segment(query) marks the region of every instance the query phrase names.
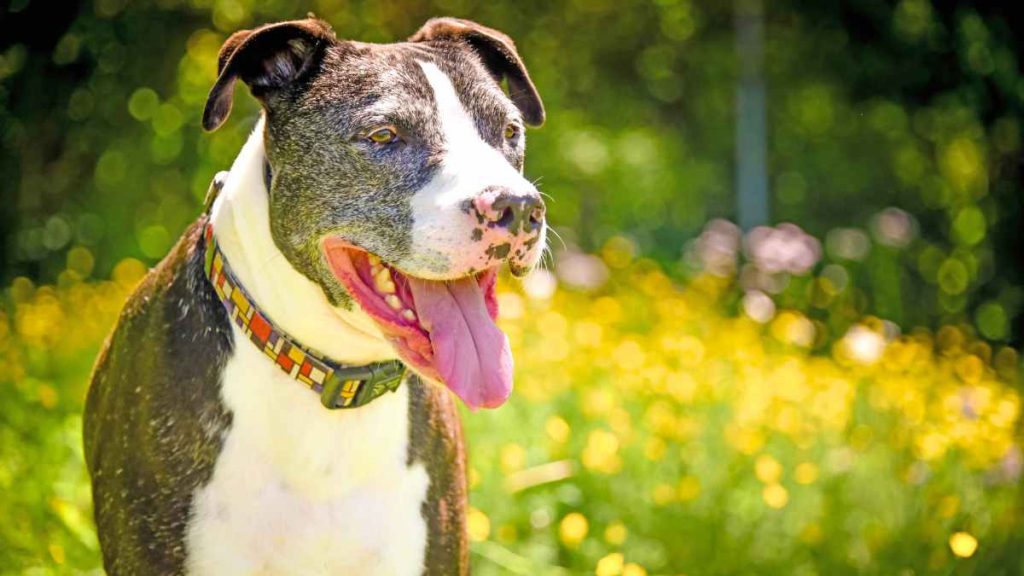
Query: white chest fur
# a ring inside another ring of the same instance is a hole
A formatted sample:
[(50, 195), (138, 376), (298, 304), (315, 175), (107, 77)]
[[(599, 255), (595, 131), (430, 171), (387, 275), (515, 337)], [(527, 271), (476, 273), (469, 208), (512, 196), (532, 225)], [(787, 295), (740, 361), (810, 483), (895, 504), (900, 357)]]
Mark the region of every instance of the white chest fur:
[(359, 410), (330, 412), (321, 407), (315, 394), (282, 373), (253, 347), (236, 328), (236, 352), (224, 370), (222, 395), (234, 418), (210, 483), (196, 494), (188, 536), (189, 572), (196, 575), (417, 575), (422, 573), (427, 528), (420, 512), (430, 480), (421, 464), (407, 465), (409, 390), (404, 386)]
[[(223, 371), (221, 397), (233, 420), (209, 483), (196, 492), (187, 537), (189, 574), (198, 575), (421, 575), (428, 531), (420, 510), (430, 481), (422, 464), (408, 465), (409, 397), (406, 385), (356, 410), (328, 411), (321, 406), (317, 395), (283, 373), (233, 325), (235, 352)], [(262, 120), (237, 158), (210, 216), (218, 240), (236, 275), (265, 312), (293, 337), (341, 362), (356, 364), (394, 358), (394, 353), (365, 314), (331, 307), (320, 289), (293, 269), (271, 240), (266, 189), (263, 182)]]

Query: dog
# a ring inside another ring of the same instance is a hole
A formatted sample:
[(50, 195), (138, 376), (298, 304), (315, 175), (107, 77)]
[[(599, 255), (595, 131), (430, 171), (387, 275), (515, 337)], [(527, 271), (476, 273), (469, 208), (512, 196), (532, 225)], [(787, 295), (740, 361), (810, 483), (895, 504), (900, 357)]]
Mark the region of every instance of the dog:
[(244, 82), (261, 105), (260, 120), (228, 172), (216, 178), (206, 210), (134, 291), (98, 358), (85, 404), (84, 444), (104, 565), (110, 575), (358, 575), (467, 574), (465, 453), (454, 395), (472, 409), (501, 406), (512, 390), (512, 358), (507, 337), (497, 328), (496, 276), (502, 264), (518, 277), (539, 263), (546, 239), (545, 206), (537, 189), (523, 177), (525, 127), (543, 124), (545, 107), (512, 41), (505, 34), (467, 20), (432, 18), (406, 42), (381, 45), (338, 39), (328, 24), (312, 17), (236, 32), (219, 50), (218, 75), (204, 110), (203, 127), (213, 131), (229, 117), (236, 80)]

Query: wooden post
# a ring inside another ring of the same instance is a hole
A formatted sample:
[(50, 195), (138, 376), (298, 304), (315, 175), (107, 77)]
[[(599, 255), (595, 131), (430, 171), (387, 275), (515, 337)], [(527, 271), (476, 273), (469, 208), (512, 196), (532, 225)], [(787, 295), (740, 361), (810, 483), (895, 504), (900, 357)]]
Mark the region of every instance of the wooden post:
[(769, 222), (769, 205), (766, 150), (766, 111), (765, 88), (763, 73), (764, 47), (764, 20), (762, 0), (735, 0), (736, 47), (740, 73), (736, 103), (736, 159), (737, 219), (739, 225), (744, 231)]

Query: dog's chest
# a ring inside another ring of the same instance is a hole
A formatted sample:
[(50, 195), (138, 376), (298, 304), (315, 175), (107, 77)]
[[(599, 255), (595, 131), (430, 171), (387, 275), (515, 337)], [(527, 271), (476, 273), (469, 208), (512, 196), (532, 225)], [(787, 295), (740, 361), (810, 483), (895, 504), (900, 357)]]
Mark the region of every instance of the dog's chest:
[(408, 465), (409, 397), (406, 385), (358, 410), (328, 411), (320, 405), (315, 394), (287, 376), (265, 358), (235, 329), (236, 350), (223, 371), (222, 397), (233, 418), (210, 482), (196, 493), (187, 538), (189, 573), (198, 575), (271, 574), (305, 575), (339, 574), (421, 575), (428, 532), (421, 511), (430, 480), (422, 464)]

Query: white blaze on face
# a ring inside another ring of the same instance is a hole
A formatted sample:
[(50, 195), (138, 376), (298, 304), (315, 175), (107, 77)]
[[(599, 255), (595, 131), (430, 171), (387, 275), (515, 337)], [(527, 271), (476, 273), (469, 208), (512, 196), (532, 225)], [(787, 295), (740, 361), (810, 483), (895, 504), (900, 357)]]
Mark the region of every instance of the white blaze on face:
[(478, 225), (475, 215), (465, 212), (466, 201), (475, 198), (488, 186), (502, 186), (521, 194), (537, 194), (534, 188), (502, 154), (479, 136), (473, 118), (463, 106), (449, 77), (433, 63), (419, 62), (432, 90), (437, 108), (437, 117), (445, 143), (445, 152), (437, 174), (411, 199), (414, 221), (412, 233), (412, 255), (405, 267), (416, 270), (418, 276), (429, 279), (447, 279), (453, 274), (465, 274), (471, 267), (480, 270), (488, 266), (486, 251), (489, 244), (486, 238), (475, 242), (471, 240), (474, 230)]

